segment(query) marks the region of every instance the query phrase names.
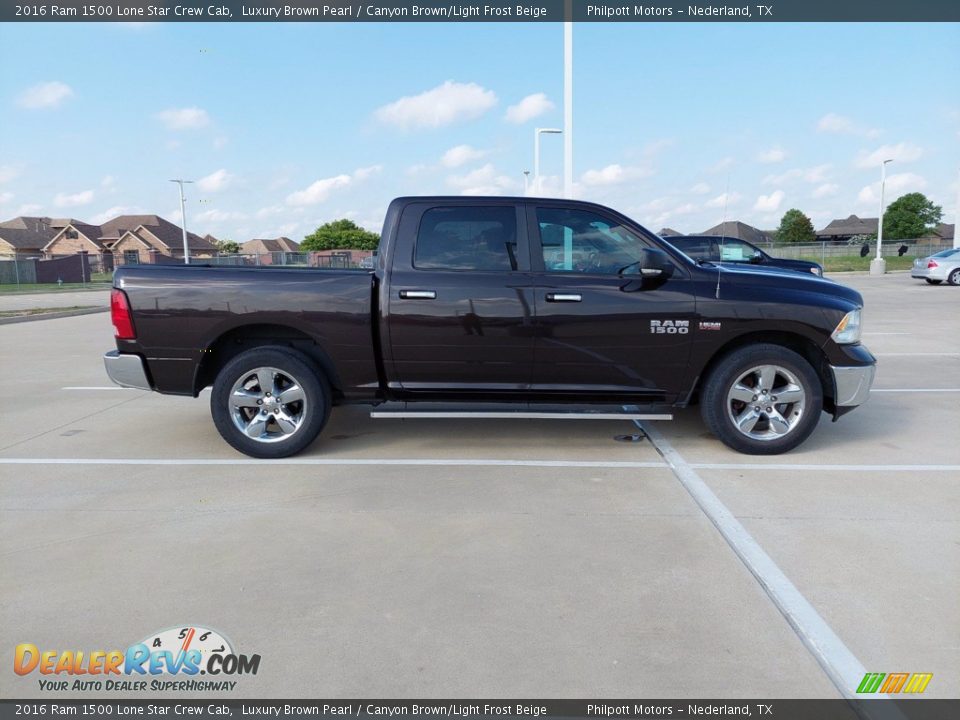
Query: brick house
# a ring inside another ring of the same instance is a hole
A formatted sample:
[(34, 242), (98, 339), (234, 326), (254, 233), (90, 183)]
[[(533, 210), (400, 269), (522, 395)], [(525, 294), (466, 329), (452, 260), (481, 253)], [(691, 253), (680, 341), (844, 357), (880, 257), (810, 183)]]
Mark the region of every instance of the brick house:
[[(73, 221), (59, 231), (43, 248), (43, 252), (49, 256), (75, 253), (82, 250), (89, 251), (91, 258), (96, 257), (113, 265), (157, 261), (157, 255), (173, 258), (183, 258), (181, 227), (157, 215), (121, 215), (99, 226)], [(216, 245), (208, 240), (188, 231), (188, 246), (192, 257), (210, 257), (216, 254)]]
[(300, 248), (298, 243), (284, 236), (272, 239), (252, 239), (241, 244), (241, 249), (242, 253), (257, 254), (279, 252), (300, 252)]
[(845, 219), (835, 219), (822, 229), (816, 232), (816, 239), (821, 242), (848, 243), (853, 237), (875, 235), (878, 231), (878, 218), (860, 218), (855, 215), (851, 215)]
[(719, 236), (740, 239), (755, 245), (770, 244), (773, 240), (772, 234), (758, 229), (748, 224), (738, 221), (726, 221), (710, 228), (699, 234), (706, 236)]
[(7, 221), (0, 222), (0, 255), (14, 254), (32, 256), (41, 256), (43, 247), (64, 227), (70, 223), (75, 221), (71, 219), (54, 219), (47, 217), (20, 216)]

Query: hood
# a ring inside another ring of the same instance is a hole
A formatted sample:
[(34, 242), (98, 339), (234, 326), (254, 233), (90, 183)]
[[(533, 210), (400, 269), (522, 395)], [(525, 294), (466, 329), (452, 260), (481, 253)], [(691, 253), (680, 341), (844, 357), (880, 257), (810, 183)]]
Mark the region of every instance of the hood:
[[(720, 282), (721, 296), (724, 284), (731, 283), (752, 288), (769, 288), (773, 293), (814, 295), (825, 300), (830, 299), (837, 301), (836, 305), (839, 309), (844, 302), (862, 307), (863, 303), (862, 295), (854, 289), (828, 279), (822, 278), (811, 273), (803, 273), (770, 265), (762, 266), (724, 264), (720, 266), (712, 266), (721, 272)], [(700, 266), (705, 270), (714, 271), (710, 266)]]

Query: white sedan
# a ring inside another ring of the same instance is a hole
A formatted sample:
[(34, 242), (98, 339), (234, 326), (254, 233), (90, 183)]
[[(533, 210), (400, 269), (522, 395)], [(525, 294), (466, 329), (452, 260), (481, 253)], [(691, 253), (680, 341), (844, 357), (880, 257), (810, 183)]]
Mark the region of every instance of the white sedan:
[(951, 248), (924, 258), (919, 258), (914, 261), (910, 277), (924, 279), (927, 283), (936, 284), (946, 281), (951, 285), (960, 285), (960, 248)]

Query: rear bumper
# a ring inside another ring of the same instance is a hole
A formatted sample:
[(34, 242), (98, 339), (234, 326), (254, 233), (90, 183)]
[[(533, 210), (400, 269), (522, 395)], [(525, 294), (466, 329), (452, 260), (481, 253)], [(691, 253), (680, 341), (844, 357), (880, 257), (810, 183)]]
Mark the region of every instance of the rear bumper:
[(876, 373), (876, 364), (860, 366), (830, 366), (834, 381), (835, 391), (835, 397), (834, 404), (838, 409), (843, 408), (851, 409), (864, 403), (868, 398)]
[(115, 350), (106, 353), (103, 358), (106, 371), (111, 381), (120, 386), (145, 390), (152, 390), (142, 358), (138, 355), (122, 353)]

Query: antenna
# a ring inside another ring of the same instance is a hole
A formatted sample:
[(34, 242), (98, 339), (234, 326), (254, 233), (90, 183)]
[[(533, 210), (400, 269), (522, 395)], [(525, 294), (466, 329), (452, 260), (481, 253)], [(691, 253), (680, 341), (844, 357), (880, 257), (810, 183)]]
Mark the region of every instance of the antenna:
[(727, 211), (729, 195), (730, 175), (728, 171), (726, 182), (726, 187), (724, 195), (724, 204), (722, 220), (720, 227), (720, 258), (721, 262), (718, 262), (717, 267), (718, 272), (717, 279), (717, 283), (715, 293), (715, 299), (719, 299), (720, 285), (720, 279), (722, 271), (723, 246), (725, 235), (725, 226), (727, 215)]

